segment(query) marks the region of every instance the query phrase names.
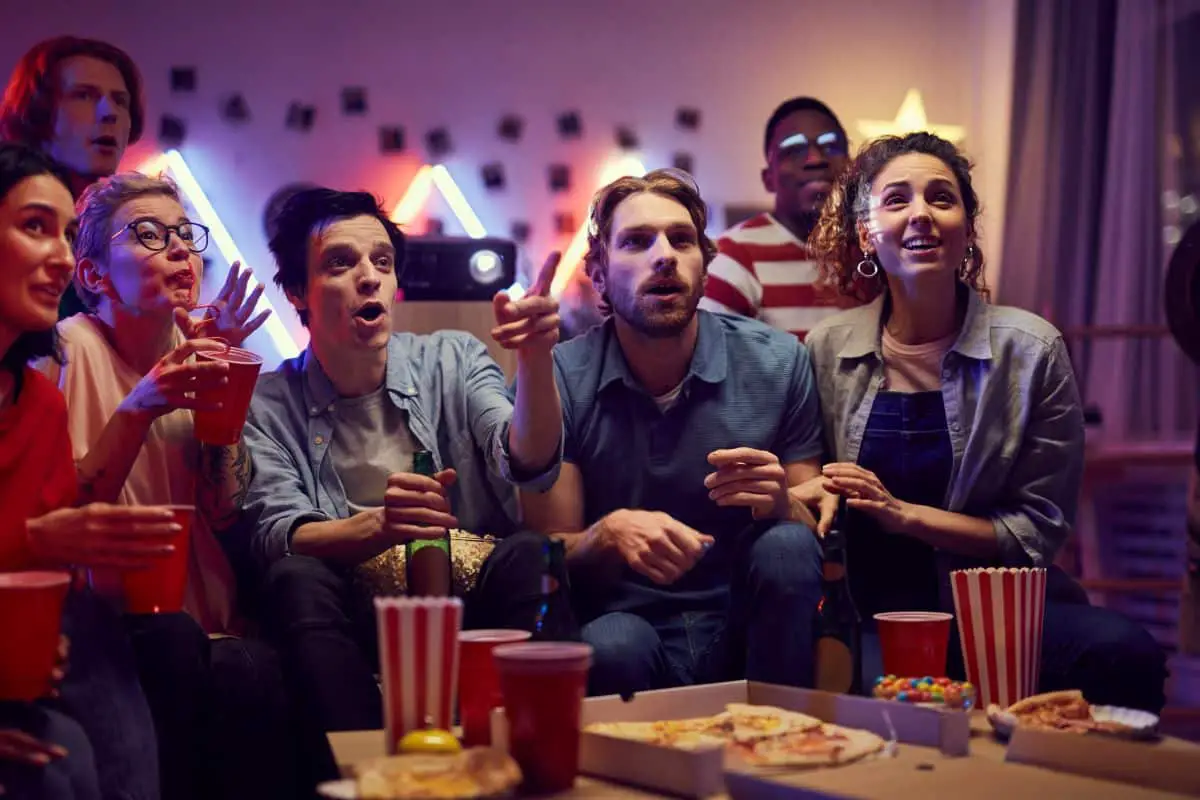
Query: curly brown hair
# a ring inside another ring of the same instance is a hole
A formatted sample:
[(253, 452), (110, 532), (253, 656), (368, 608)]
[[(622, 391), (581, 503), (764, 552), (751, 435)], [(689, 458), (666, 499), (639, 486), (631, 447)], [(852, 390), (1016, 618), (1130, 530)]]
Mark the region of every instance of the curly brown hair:
[[(622, 177), (600, 189), (593, 198), (588, 221), (588, 248), (582, 262), (589, 279), (598, 271), (608, 268), (608, 243), (612, 233), (613, 216), (618, 205), (632, 195), (644, 192), (654, 193), (675, 200), (686, 209), (696, 229), (705, 269), (717, 253), (717, 246), (706, 234), (708, 211), (695, 182), (686, 172), (673, 168), (653, 170), (642, 177)], [(613, 311), (606, 295), (602, 293), (599, 307), (605, 317)]]
[[(886, 289), (886, 282), (880, 278), (862, 278), (856, 266), (866, 258), (860, 247), (858, 224), (865, 223), (868, 214), (871, 184), (885, 166), (899, 156), (910, 153), (920, 153), (938, 158), (952, 170), (958, 183), (972, 236), (977, 230), (981, 207), (970, 177), (972, 164), (952, 143), (926, 131), (897, 136), (882, 137), (865, 144), (839, 178), (824, 205), (817, 225), (807, 242), (819, 264), (822, 280), (842, 294), (865, 302), (873, 299)], [(977, 244), (972, 243), (970, 261), (959, 269), (959, 279), (986, 299), (990, 296), (984, 276), (984, 256)]]

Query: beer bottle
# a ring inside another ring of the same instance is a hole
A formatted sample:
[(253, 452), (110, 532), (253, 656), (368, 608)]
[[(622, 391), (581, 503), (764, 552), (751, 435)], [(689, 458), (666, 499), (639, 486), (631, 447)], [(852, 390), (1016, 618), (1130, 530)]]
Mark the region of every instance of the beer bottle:
[[(450, 596), (452, 587), (452, 574), (449, 530), (444, 536), (434, 539), (412, 539), (405, 545), (406, 581), (409, 596)], [(420, 450), (413, 455), (413, 473), (432, 477), (436, 472), (432, 451)]]
[(535, 618), (533, 639), (547, 641), (570, 641), (579, 639), (569, 598), (569, 584), (565, 556), (565, 546), (561, 541), (547, 537), (543, 547), (542, 599)]
[(815, 630), (816, 638), (816, 688), (823, 691), (860, 695), (862, 691), (862, 642), (861, 619), (852, 597), (847, 576), (846, 541), (846, 500), (841, 498), (833, 525), (822, 541), (824, 555), (822, 585), (822, 598), (817, 609)]

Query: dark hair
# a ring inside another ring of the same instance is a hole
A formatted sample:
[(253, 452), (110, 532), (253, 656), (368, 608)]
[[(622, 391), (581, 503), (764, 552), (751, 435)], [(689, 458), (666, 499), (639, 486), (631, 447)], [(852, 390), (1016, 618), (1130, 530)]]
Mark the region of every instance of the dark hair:
[[(404, 261), (405, 237), (402, 231), (383, 211), (378, 200), (366, 191), (346, 192), (322, 187), (314, 187), (296, 192), (288, 198), (273, 219), (273, 233), (268, 244), (276, 262), (277, 270), (273, 280), (280, 288), (297, 296), (303, 296), (306, 290), (308, 275), (308, 237), (318, 225), (331, 221), (363, 216), (372, 216), (382, 224), (395, 251), (395, 269), (399, 275)], [(307, 311), (297, 311), (303, 325), (308, 325)]]
[(778, 106), (769, 118), (765, 128), (764, 137), (764, 154), (769, 155), (771, 141), (777, 126), (787, 117), (799, 111), (814, 111), (829, 117), (842, 135), (843, 139), (847, 138), (845, 130), (836, 114), (824, 103), (814, 98), (801, 96), (789, 99)]
[[(64, 169), (49, 157), (34, 149), (18, 143), (0, 142), (0, 203), (3, 203), (13, 189), (24, 180), (41, 175), (51, 175), (63, 183), (64, 187), (69, 187), (68, 177)], [(18, 376), (29, 361), (49, 356), (61, 365), (62, 359), (55, 327), (46, 330), (22, 332), (0, 358), (0, 368), (7, 369)]]
[(66, 59), (77, 56), (89, 56), (112, 64), (121, 73), (130, 96), (131, 125), (129, 143), (136, 143), (143, 133), (145, 111), (142, 80), (136, 65), (126, 52), (107, 42), (70, 36), (59, 36), (38, 43), (23, 56), (12, 73), (0, 104), (0, 138), (40, 148), (51, 138), (60, 90), (59, 64)]
[(264, 205), (262, 220), (262, 224), (265, 237), (268, 241), (275, 235), (275, 221), (284, 205), (291, 197), (303, 190), (314, 188), (320, 188), (318, 184), (307, 182), (294, 182), (283, 185), (270, 195)]
[[(705, 268), (717, 254), (717, 247), (706, 234), (707, 222), (707, 207), (700, 195), (697, 184), (686, 172), (672, 167), (652, 171), (641, 177), (622, 177), (600, 189), (593, 199), (588, 222), (588, 249), (584, 256), (584, 267), (590, 279), (595, 272), (607, 268), (608, 255), (607, 250), (612, 231), (613, 216), (618, 205), (632, 195), (644, 192), (654, 193), (674, 200), (686, 209), (696, 230)], [(612, 310), (605, 292), (600, 299), (599, 308), (606, 317)]]
[[(981, 210), (979, 200), (971, 182), (969, 160), (950, 142), (926, 131), (897, 136), (881, 137), (866, 144), (839, 178), (823, 208), (817, 225), (807, 242), (819, 264), (823, 279), (844, 295), (869, 302), (887, 285), (881, 280), (860, 278), (856, 267), (865, 257), (859, 245), (858, 223), (865, 220), (869, 212), (871, 184), (886, 165), (899, 156), (911, 153), (925, 154), (939, 159), (953, 171), (961, 193), (970, 233), (975, 233)], [(989, 297), (984, 274), (984, 255), (978, 245), (973, 243), (970, 265), (959, 269), (959, 279), (985, 298)]]

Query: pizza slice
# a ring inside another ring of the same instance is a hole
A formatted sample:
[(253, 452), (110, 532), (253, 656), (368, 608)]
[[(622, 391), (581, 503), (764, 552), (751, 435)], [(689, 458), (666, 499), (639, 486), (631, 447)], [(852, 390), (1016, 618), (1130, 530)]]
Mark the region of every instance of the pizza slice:
[(882, 750), (886, 743), (882, 738), (868, 731), (846, 728), (831, 724), (822, 724), (816, 728), (793, 730), (783, 734), (750, 742), (739, 742), (734, 745), (734, 753), (745, 762), (754, 766), (796, 768), (834, 766), (849, 763)]
[(1133, 728), (1116, 721), (1094, 719), (1091, 706), (1079, 690), (1066, 690), (1035, 695), (1014, 703), (1007, 711), (1022, 726), (1041, 729), (1080, 733), (1098, 732), (1103, 733), (1129, 733)]
[(794, 731), (803, 731), (817, 728), (823, 724), (821, 720), (801, 713), (770, 706), (763, 706), (738, 703), (732, 703), (725, 706), (732, 729), (730, 733), (734, 742), (747, 742), (788, 733)]
[(585, 730), (592, 733), (682, 749), (692, 750), (710, 747), (723, 747), (729, 740), (729, 735), (723, 732), (729, 727), (728, 715), (720, 714), (715, 716), (689, 719), (645, 722), (624, 722), (594, 723), (586, 726)]

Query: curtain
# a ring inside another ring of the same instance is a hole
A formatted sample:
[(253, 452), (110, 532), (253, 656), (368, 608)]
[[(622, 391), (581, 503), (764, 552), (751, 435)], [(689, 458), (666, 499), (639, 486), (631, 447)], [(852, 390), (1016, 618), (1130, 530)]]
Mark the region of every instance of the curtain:
[[(1022, 0), (1018, 8), (1017, 68), (1014, 77), (1013, 145), (1005, 236), (1005, 266), (998, 299), (1044, 314), (1063, 330), (1084, 326), (1164, 326), (1163, 281), (1169, 252), (1164, 225), (1164, 189), (1167, 185), (1178, 82), (1174, 79), (1176, 54), (1189, 48), (1177, 40), (1181, 3), (1195, 5), (1194, 0)], [(1186, 439), (1194, 435), (1197, 417), (1196, 371), (1169, 337), (1125, 337), (1070, 341), (1072, 356), (1086, 403), (1102, 413), (1104, 438), (1115, 440)]]

